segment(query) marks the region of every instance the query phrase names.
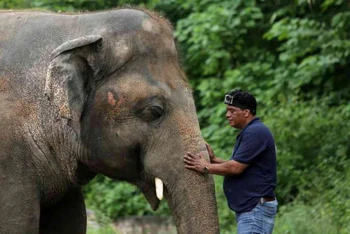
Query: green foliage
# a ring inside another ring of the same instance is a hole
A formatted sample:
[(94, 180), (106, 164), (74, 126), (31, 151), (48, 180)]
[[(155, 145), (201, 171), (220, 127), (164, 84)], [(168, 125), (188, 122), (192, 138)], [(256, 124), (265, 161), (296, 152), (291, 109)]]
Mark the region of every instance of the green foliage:
[(89, 11), (109, 9), (118, 7), (122, 6), (126, 7), (135, 6), (139, 6), (151, 8), (154, 4), (158, 2), (158, 0), (149, 0), (151, 1), (143, 0), (83, 0), (30, 0), (32, 1), (26, 0), (0, 0), (0, 8), (7, 9), (17, 9), (34, 8), (50, 10), (55, 11), (69, 12), (78, 11)]
[(123, 6), (127, 5), (131, 6), (136, 5), (143, 5), (148, 1), (142, 0), (93, 0), (95, 1), (87, 0), (70, 0), (66, 1), (58, 0), (37, 0), (33, 2), (33, 6), (36, 7), (43, 8), (55, 11), (89, 11), (106, 9), (115, 8), (119, 6)]
[(117, 234), (119, 233), (115, 231), (111, 226), (112, 225), (107, 225), (107, 226), (100, 228), (89, 228), (88, 226), (87, 230), (87, 234)]
[(231, 61), (235, 59), (238, 54), (243, 51), (243, 47), (245, 43), (244, 37), (249, 35), (251, 29), (261, 20), (262, 16), (260, 9), (256, 7), (249, 1), (237, 1), (233, 5), (232, 1), (219, 1), (215, 4), (203, 3), (198, 3), (198, 7), (194, 7), (194, 11), (186, 18), (182, 19), (177, 22), (177, 30), (176, 35), (179, 42), (182, 42), (186, 51), (185, 57), (187, 62), (198, 69), (191, 69), (190, 75), (202, 75), (206, 76), (219, 75), (232, 66)]
[(165, 202), (161, 202), (160, 206), (156, 212), (153, 211), (140, 191), (134, 186), (124, 182), (117, 182), (103, 176), (99, 175), (88, 185), (84, 188), (86, 204), (90, 208), (96, 211), (98, 217), (101, 221), (110, 219), (114, 220), (120, 217), (138, 215), (138, 216), (149, 215), (153, 215), (166, 216), (170, 214), (170, 210)]
[(0, 9), (14, 9), (23, 8), (27, 8), (31, 7), (31, 1), (29, 0), (1, 0), (0, 3)]
[(214, 176), (216, 194), (216, 198), (217, 202), (219, 216), (220, 228), (220, 233), (222, 234), (226, 234), (235, 233), (236, 227), (235, 217), (234, 212), (229, 209), (228, 207), (226, 198), (222, 188), (223, 181), (223, 177), (221, 176)]
[(306, 233), (310, 234), (331, 233), (339, 233), (337, 227), (332, 222), (329, 218), (329, 214), (327, 210), (321, 206), (315, 207), (302, 204), (298, 203), (294, 203), (283, 207), (279, 210), (279, 215), (277, 215), (275, 222), (275, 226), (274, 233), (279, 234), (295, 234)]

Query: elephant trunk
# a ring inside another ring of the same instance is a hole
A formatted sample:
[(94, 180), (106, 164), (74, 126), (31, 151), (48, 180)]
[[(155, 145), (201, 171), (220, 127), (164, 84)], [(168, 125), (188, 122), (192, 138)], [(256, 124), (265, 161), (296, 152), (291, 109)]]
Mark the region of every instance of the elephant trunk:
[[(163, 181), (162, 186), (164, 186), (164, 195), (172, 212), (173, 217), (179, 234), (219, 234), (219, 230), (218, 217), (213, 176), (209, 174), (204, 174), (188, 169), (186, 169), (183, 160), (183, 154), (171, 150), (173, 154), (172, 156), (169, 152), (161, 155), (168, 155), (167, 166), (157, 165), (151, 165), (159, 160), (150, 160), (146, 165), (151, 166), (152, 171), (148, 171), (148, 174), (161, 179)], [(151, 193), (144, 193), (151, 206), (156, 209), (155, 201), (157, 188)], [(204, 154), (208, 154), (206, 150)], [(205, 147), (204, 144), (201, 148)]]
[(183, 103), (183, 106), (188, 105), (186, 112), (180, 113), (169, 119), (168, 129), (163, 129), (159, 130), (159, 136), (154, 142), (152, 150), (148, 150), (144, 162), (145, 170), (147, 174), (161, 179), (164, 184), (164, 195), (172, 211), (174, 220), (179, 234), (219, 234), (219, 228), (214, 181), (212, 175), (201, 173), (185, 168), (184, 157), (187, 152), (200, 153), (209, 161), (209, 156), (201, 134), (197, 118), (195, 115), (191, 115), (186, 113), (195, 113), (194, 102)]
[(180, 180), (174, 181), (175, 184), (171, 187), (166, 188), (171, 196), (165, 196), (172, 211), (175, 223), (180, 234), (218, 234), (219, 232), (218, 217), (215, 196), (215, 191), (213, 179), (211, 175), (206, 175), (188, 170), (183, 173), (184, 177)]

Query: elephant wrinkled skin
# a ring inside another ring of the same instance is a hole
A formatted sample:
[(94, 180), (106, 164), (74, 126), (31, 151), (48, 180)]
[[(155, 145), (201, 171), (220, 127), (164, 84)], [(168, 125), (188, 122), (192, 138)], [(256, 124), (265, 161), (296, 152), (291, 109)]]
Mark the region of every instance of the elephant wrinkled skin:
[(164, 196), (170, 206), (179, 233), (193, 234), (198, 233), (204, 234), (219, 233), (213, 180), (211, 176), (184, 169), (183, 158), (187, 151), (200, 152), (208, 156), (200, 131), (191, 90), (185, 76), (180, 67), (170, 24), (162, 17), (146, 10), (121, 9), (104, 12), (68, 15), (33, 11), (0, 11), (0, 128), (2, 132), (0, 136), (0, 233), (12, 234), (55, 233), (86, 233), (86, 215), (81, 186), (89, 182), (96, 174), (100, 173), (115, 179), (127, 181), (139, 187), (154, 210), (160, 203), (155, 191), (155, 178), (162, 179), (164, 186)]

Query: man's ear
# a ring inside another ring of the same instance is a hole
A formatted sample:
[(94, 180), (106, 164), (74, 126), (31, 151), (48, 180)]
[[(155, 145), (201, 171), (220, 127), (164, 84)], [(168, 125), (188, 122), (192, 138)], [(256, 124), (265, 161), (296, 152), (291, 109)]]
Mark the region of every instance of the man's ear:
[(79, 122), (83, 111), (85, 100), (88, 94), (87, 86), (88, 86), (92, 79), (99, 71), (99, 67), (97, 63), (98, 53), (102, 43), (102, 37), (94, 35), (92, 36), (83, 37), (68, 41), (64, 43), (53, 51), (51, 57), (51, 61), (47, 71), (45, 87), (45, 95), (57, 111), (57, 117), (68, 119), (72, 125), (75, 132), (78, 134), (80, 133), (80, 124)]

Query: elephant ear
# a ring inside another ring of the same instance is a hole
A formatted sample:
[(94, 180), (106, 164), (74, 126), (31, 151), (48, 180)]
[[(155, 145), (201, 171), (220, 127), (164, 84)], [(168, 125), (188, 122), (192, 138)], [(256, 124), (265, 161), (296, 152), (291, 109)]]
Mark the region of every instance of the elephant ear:
[(97, 60), (99, 47), (102, 42), (102, 37), (97, 35), (82, 37), (64, 43), (53, 51), (51, 57), (51, 61), (47, 71), (45, 87), (45, 95), (51, 102), (58, 111), (57, 117), (68, 119), (68, 123), (71, 123), (73, 128), (76, 133), (80, 133), (80, 126), (79, 122), (83, 111), (85, 100), (88, 94), (88, 90), (87, 87), (91, 81), (91, 80), (99, 71), (96, 61)]

